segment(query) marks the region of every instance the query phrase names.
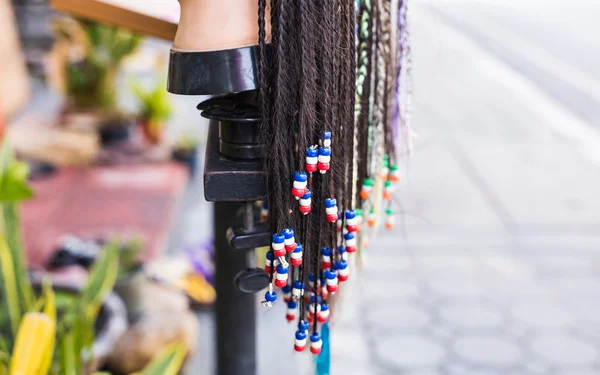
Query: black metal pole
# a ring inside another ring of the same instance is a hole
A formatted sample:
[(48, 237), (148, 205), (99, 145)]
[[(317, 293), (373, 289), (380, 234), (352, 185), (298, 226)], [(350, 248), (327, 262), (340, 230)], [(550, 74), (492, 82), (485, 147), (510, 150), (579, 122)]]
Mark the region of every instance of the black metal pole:
[(255, 375), (257, 370), (256, 357), (256, 295), (240, 292), (235, 286), (233, 281), (238, 272), (246, 270), (248, 266), (246, 252), (232, 249), (226, 237), (226, 232), (229, 227), (233, 226), (237, 212), (243, 207), (245, 203), (220, 201), (214, 204), (214, 227), (215, 249), (216, 279), (216, 291), (217, 295), (215, 313), (216, 320), (217, 370), (217, 375)]

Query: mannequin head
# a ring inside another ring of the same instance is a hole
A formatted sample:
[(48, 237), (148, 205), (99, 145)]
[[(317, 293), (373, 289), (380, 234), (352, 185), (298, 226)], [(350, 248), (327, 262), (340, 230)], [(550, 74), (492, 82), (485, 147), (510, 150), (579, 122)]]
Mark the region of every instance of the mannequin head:
[[(181, 13), (179, 25), (173, 46), (173, 50), (185, 52), (198, 51), (216, 51), (244, 47), (258, 44), (258, 0), (179, 0), (181, 8)], [(267, 36), (270, 36), (270, 23), (267, 19)]]

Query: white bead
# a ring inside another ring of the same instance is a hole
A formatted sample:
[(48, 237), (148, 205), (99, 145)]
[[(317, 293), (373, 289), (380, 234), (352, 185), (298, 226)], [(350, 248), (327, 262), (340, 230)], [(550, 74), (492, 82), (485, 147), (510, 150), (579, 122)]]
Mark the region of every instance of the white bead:
[(322, 256), (322, 261), (325, 262), (329, 262), (331, 261), (331, 257), (329, 256), (324, 256), (326, 255)]
[(336, 206), (332, 207), (330, 207), (326, 208), (326, 214), (337, 214), (338, 212), (338, 210)]
[(293, 288), (292, 291), (292, 296), (296, 297), (300, 297), (301, 293), (301, 289)]
[(349, 246), (356, 246), (356, 238), (351, 238), (353, 239), (346, 240), (346, 245)]
[(331, 279), (327, 278), (327, 282), (326, 280), (327, 285), (338, 285), (338, 281), (337, 277), (333, 279)]
[[(314, 303), (310, 303), (309, 307), (309, 311), (313, 313), (315, 313), (315, 305)], [(320, 312), (321, 310), (321, 306), (322, 305), (318, 304), (316, 306), (316, 312)]]
[(348, 254), (349, 253), (346, 252), (342, 253), (341, 257), (342, 259), (347, 261), (348, 259)]
[(302, 257), (302, 252), (292, 252), (290, 256), (293, 259), (301, 259)]
[(323, 141), (323, 145), (325, 148), (329, 148), (331, 145), (331, 139), (326, 139)]
[(295, 341), (295, 345), (301, 347), (305, 346), (306, 344), (307, 339), (306, 338), (301, 340), (296, 339)]
[(327, 155), (319, 155), (318, 158), (318, 162), (326, 163), (330, 162), (331, 157)]
[(338, 270), (338, 274), (341, 276), (348, 276), (350, 271), (348, 267), (347, 267), (344, 269)]
[(347, 219), (347, 225), (356, 225), (358, 222), (357, 217), (353, 217), (355, 218)]
[(317, 349), (317, 348), (321, 348), (322, 346), (322, 340), (320, 340), (316, 342), (312, 342), (311, 340), (311, 347)]
[(302, 189), (306, 188), (307, 184), (307, 181), (296, 181), (296, 179), (293, 183), (293, 187), (297, 189)]
[(292, 237), (288, 239), (285, 239), (284, 241), (284, 245), (288, 245), (288, 246), (293, 244), (294, 242), (295, 244), (295, 239), (296, 238)]
[(288, 273), (281, 274), (277, 273), (276, 274), (276, 279), (279, 280), (287, 280), (288, 278)]
[(316, 157), (306, 157), (306, 164), (308, 164), (313, 165), (318, 163), (318, 157), (314, 156)]
[(272, 245), (273, 250), (280, 250), (284, 248), (285, 246), (285, 244), (283, 243), (277, 243), (273, 242)]
[(305, 206), (310, 206), (311, 204), (311, 198), (307, 198), (309, 199), (300, 199), (300, 205)]
[(369, 185), (363, 185), (362, 190), (369, 192), (371, 192), (373, 190), (373, 186)]

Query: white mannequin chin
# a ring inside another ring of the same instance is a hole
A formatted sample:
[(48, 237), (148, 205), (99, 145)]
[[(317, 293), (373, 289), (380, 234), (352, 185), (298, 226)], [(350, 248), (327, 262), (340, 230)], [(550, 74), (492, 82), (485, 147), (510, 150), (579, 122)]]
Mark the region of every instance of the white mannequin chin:
[[(179, 0), (181, 8), (180, 20), (172, 49), (181, 52), (194, 52), (223, 50), (244, 47), (258, 44), (258, 0)], [(266, 13), (267, 35), (270, 35), (269, 9)]]

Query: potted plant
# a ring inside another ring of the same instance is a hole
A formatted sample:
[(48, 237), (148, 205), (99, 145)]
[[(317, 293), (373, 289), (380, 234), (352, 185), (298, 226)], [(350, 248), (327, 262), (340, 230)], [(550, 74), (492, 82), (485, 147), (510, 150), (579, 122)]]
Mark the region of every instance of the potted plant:
[(140, 254), (143, 247), (142, 239), (135, 238), (124, 242), (120, 245), (119, 256), (119, 264), (118, 275), (114, 290), (123, 300), (125, 304), (129, 321), (134, 322), (142, 313), (142, 292), (146, 279), (144, 275), (142, 262), (140, 260)]
[(197, 168), (197, 150), (199, 143), (198, 138), (195, 133), (188, 131), (181, 136), (175, 144), (172, 154), (174, 160), (183, 163), (187, 168), (191, 179), (194, 176)]
[(62, 18), (55, 24), (55, 30), (58, 37), (57, 50), (61, 50), (56, 59), (60, 61), (56, 63), (63, 70), (58, 72), (58, 76), (53, 82), (66, 93), (66, 104), (63, 110), (63, 123), (74, 122), (76, 126), (85, 123), (91, 123), (98, 128), (103, 144), (125, 139), (129, 137), (132, 119), (117, 110), (116, 83), (117, 74), (122, 61), (136, 50), (142, 39), (139, 35), (126, 30), (99, 23), (68, 18)]
[(155, 145), (161, 143), (163, 136), (163, 130), (169, 117), (171, 116), (172, 110), (166, 89), (166, 83), (163, 81), (153, 87), (146, 88), (139, 82), (131, 82), (131, 87), (137, 99), (140, 106), (139, 110), (138, 119), (145, 138), (148, 143)]

